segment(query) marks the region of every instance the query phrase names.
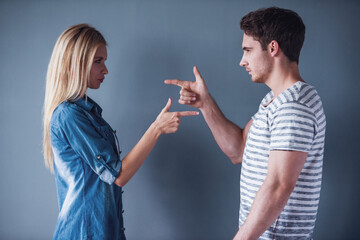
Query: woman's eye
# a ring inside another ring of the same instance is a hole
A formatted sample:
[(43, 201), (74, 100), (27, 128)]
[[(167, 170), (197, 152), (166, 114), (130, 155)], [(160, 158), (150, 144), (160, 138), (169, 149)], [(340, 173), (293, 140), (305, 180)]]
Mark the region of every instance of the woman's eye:
[(95, 60), (95, 63), (101, 63), (101, 60)]

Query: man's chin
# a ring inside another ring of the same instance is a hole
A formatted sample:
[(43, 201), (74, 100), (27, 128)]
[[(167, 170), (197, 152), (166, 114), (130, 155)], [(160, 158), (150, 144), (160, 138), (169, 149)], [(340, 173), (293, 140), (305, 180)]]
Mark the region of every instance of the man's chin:
[(252, 76), (251, 77), (252, 82), (257, 83), (259, 83), (259, 79), (256, 78)]
[(257, 83), (264, 83), (263, 79), (254, 77), (252, 76), (251, 78), (252, 82)]

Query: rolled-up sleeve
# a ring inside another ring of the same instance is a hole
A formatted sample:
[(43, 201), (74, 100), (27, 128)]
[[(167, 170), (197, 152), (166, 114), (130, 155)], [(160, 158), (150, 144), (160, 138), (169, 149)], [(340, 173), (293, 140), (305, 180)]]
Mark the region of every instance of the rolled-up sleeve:
[[(101, 180), (109, 184), (112, 184), (120, 172), (121, 164), (120, 158), (110, 139), (113, 135), (109, 133), (108, 137), (101, 133), (101, 127), (94, 126), (94, 125), (87, 115), (81, 110), (74, 108), (65, 108), (59, 116), (59, 122), (62, 123), (57, 126), (52, 126), (51, 129), (57, 136), (64, 139), (72, 149), (85, 163), (89, 165), (92, 170), (99, 176)], [(106, 128), (110, 131), (110, 127)]]

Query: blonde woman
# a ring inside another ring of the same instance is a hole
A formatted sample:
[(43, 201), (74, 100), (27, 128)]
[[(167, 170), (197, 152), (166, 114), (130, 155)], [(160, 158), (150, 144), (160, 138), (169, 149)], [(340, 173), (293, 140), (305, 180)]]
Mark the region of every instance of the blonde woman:
[(53, 238), (58, 239), (125, 239), (122, 212), (122, 187), (128, 182), (141, 166), (157, 141), (160, 135), (177, 132), (180, 121), (180, 117), (198, 115), (198, 112), (191, 111), (183, 112), (168, 112), (171, 105), (171, 98), (133, 149), (121, 160), (116, 133), (101, 116), (102, 108), (86, 94), (88, 88), (98, 89), (103, 82), (108, 71), (105, 65), (107, 57), (106, 41), (99, 31), (87, 24), (78, 24), (70, 27), (61, 34), (55, 45), (48, 68), (44, 106), (44, 139), (43, 144), (45, 161), (48, 168), (54, 172), (57, 189), (58, 201), (60, 210)]

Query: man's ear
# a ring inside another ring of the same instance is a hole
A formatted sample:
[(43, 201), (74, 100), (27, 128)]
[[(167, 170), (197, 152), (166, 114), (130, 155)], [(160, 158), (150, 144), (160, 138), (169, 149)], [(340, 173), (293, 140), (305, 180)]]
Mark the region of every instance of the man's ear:
[(272, 40), (268, 45), (268, 48), (269, 52), (273, 57), (277, 55), (280, 51), (279, 45), (277, 41), (276, 40)]

